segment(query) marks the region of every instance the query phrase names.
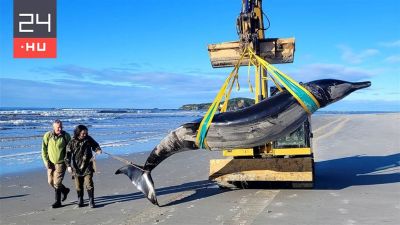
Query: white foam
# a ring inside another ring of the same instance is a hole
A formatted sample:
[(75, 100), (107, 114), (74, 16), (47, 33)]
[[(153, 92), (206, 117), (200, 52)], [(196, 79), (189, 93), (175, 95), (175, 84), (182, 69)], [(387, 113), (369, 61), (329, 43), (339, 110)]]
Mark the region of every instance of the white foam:
[(30, 152), (20, 153), (14, 154), (4, 155), (0, 156), (0, 158), (9, 158), (18, 157), (32, 155), (41, 154), (41, 152), (39, 151), (33, 151), (35, 152)]

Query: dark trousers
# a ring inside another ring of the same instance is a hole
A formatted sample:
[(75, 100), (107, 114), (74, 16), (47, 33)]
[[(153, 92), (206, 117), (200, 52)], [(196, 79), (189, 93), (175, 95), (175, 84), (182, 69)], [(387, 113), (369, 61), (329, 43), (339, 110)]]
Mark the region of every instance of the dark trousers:
[(75, 174), (75, 186), (77, 191), (84, 191), (84, 186), (86, 189), (87, 190), (92, 190), (94, 186), (92, 178), (93, 176), (93, 174), (87, 174), (89, 175), (81, 176), (76, 176)]

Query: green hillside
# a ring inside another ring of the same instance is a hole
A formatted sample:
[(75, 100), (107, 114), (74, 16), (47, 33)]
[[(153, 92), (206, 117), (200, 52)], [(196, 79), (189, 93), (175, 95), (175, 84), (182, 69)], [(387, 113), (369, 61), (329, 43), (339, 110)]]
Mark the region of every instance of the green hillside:
[[(228, 103), (228, 111), (233, 111), (241, 108), (248, 107), (254, 104), (254, 99), (246, 98), (232, 98), (234, 99), (230, 99)], [(179, 109), (184, 110), (204, 110), (202, 111), (208, 110), (209, 106), (210, 108), (211, 103), (201, 103), (199, 104), (186, 104), (180, 107)]]

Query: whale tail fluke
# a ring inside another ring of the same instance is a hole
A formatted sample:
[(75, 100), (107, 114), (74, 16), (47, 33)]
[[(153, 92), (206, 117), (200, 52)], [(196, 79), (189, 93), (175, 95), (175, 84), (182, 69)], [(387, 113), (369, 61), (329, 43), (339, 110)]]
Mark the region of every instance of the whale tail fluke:
[(147, 171), (142, 168), (142, 167), (135, 165), (127, 165), (122, 167), (115, 172), (115, 174), (123, 174), (127, 175), (138, 190), (142, 192), (149, 201), (155, 205), (159, 206), (156, 195), (154, 187), (154, 183), (151, 176), (151, 171)]

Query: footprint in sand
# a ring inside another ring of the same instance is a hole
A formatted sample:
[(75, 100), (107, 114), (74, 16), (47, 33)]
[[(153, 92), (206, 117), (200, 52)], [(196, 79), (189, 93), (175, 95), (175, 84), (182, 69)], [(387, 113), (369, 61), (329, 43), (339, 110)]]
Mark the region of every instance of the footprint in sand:
[(348, 210), (347, 209), (339, 208), (338, 211), (342, 214), (347, 214), (348, 212)]
[(328, 193), (332, 196), (337, 197), (339, 196), (339, 194), (334, 192), (332, 192)]
[(279, 218), (285, 215), (282, 213), (274, 213), (269, 217), (274, 218)]
[(283, 202), (277, 202), (273, 205), (280, 207), (283, 206)]
[(157, 220), (152, 224), (157, 224), (165, 222), (164, 218), (163, 220)]
[(241, 208), (239, 206), (235, 206), (232, 208), (228, 210), (232, 212), (239, 210)]
[(343, 224), (347, 225), (353, 225), (357, 223), (357, 221), (350, 219), (346, 221), (347, 222)]
[(244, 198), (243, 197), (240, 201), (240, 204), (246, 204), (248, 201), (248, 199)]
[(241, 225), (246, 225), (247, 223), (247, 221), (246, 220), (245, 220), (238, 221), (238, 224)]
[(342, 202), (344, 204), (349, 204), (350, 201), (347, 199), (343, 199)]
[(31, 211), (33, 212), (28, 212), (18, 215), (17, 217), (23, 216), (27, 216), (35, 214), (35, 211)]
[(294, 198), (297, 197), (297, 194), (293, 194), (286, 197), (290, 198)]

